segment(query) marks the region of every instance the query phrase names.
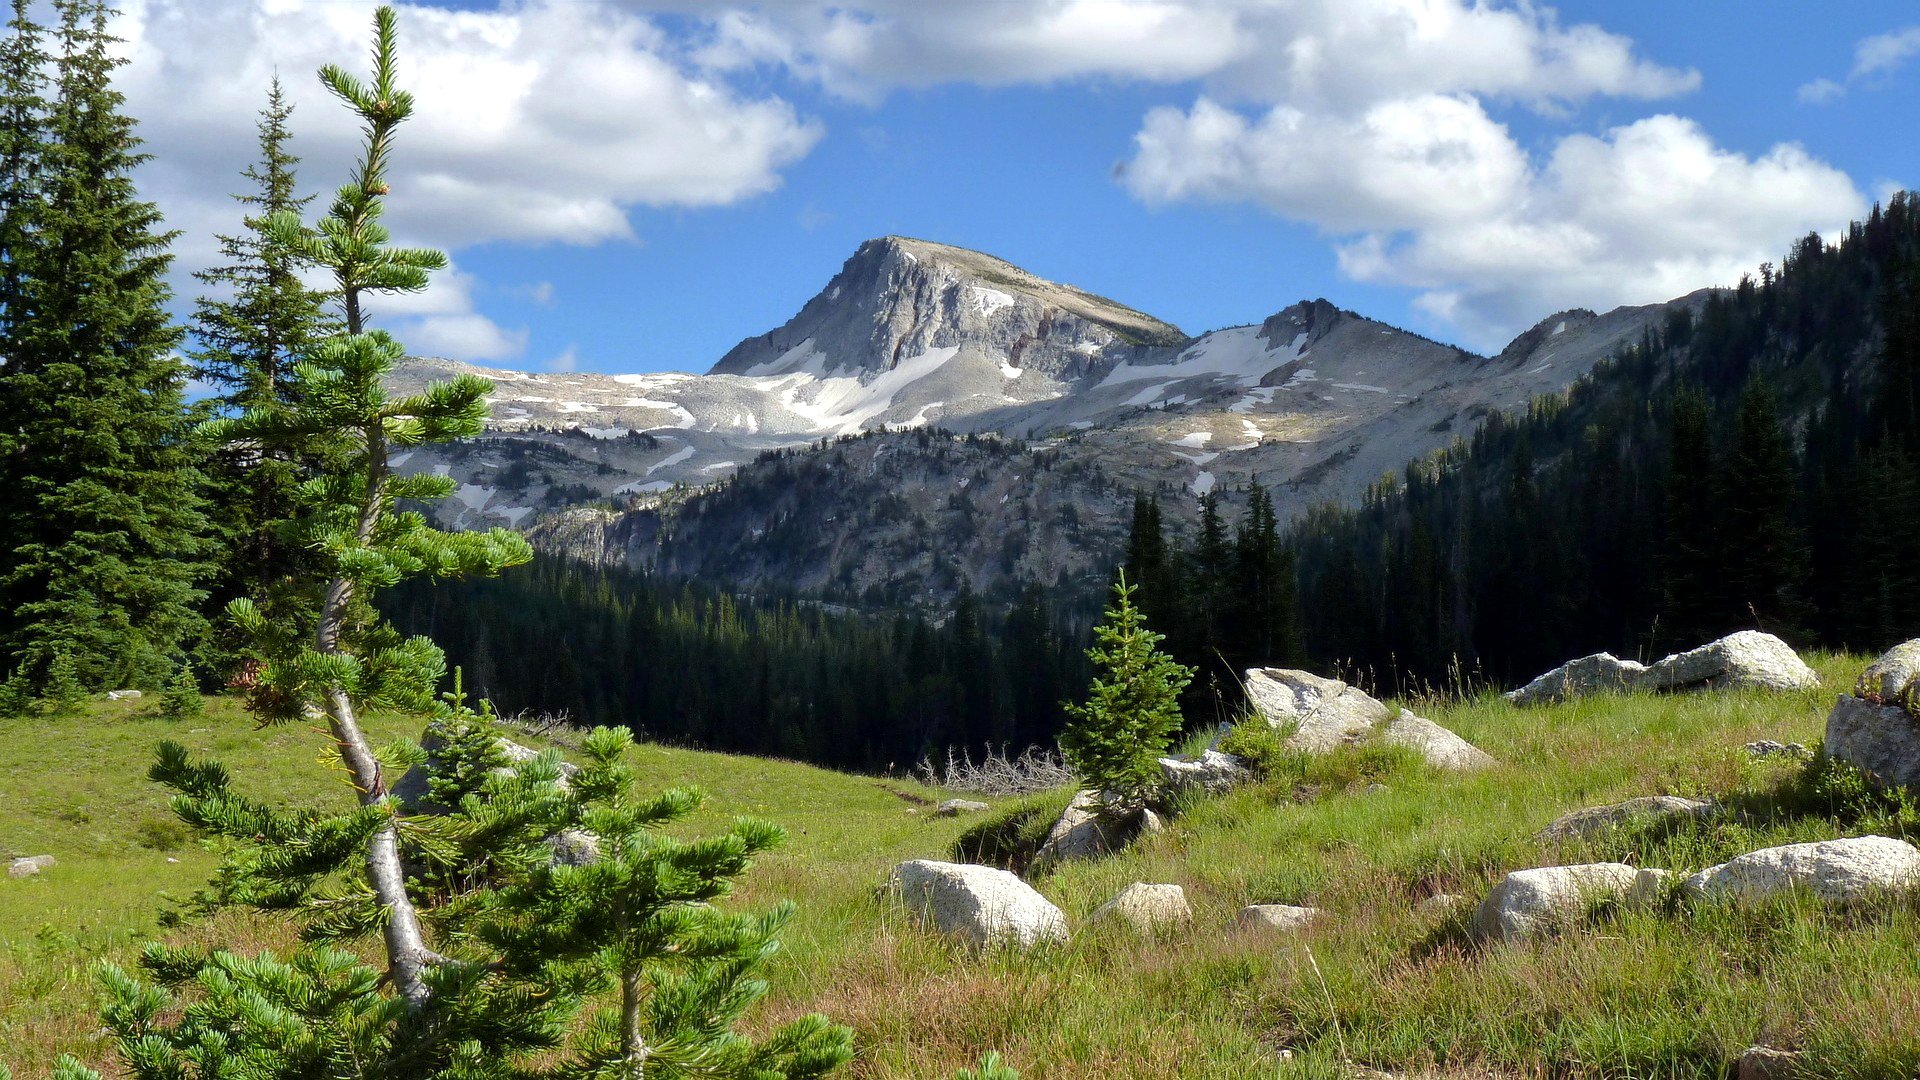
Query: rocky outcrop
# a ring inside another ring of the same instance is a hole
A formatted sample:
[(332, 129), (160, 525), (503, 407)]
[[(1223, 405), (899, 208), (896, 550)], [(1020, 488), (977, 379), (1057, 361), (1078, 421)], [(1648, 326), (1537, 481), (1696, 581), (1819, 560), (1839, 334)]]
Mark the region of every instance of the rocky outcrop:
[(1828, 718), (1824, 741), (1825, 751), (1832, 757), (1860, 768), (1882, 785), (1905, 787), (1920, 792), (1920, 722), (1907, 709), (1897, 705), (1876, 704), (1858, 697), (1844, 695), (1838, 698)]
[(1735, 1080), (1791, 1080), (1799, 1074), (1803, 1055), (1797, 1052), (1763, 1045), (1754, 1045), (1743, 1051), (1737, 1063)]
[(22, 878), (36, 875), (47, 869), (57, 865), (57, 859), (51, 855), (39, 855), (35, 856), (18, 857), (11, 860), (8, 869), (8, 876), (12, 878)]
[(1687, 891), (1706, 897), (1749, 903), (1792, 889), (1805, 889), (1822, 900), (1846, 904), (1876, 891), (1920, 887), (1920, 850), (1901, 840), (1876, 835), (1766, 848), (1746, 854), (1691, 876), (1684, 882)]
[(1192, 913), (1181, 886), (1174, 884), (1154, 884), (1134, 882), (1091, 914), (1088, 921), (1095, 924), (1118, 920), (1124, 922), (1140, 932), (1150, 932), (1191, 921)]
[(1243, 931), (1292, 932), (1306, 929), (1321, 919), (1324, 913), (1318, 908), (1277, 904), (1257, 904), (1243, 907), (1236, 916), (1236, 928)]
[(1599, 863), (1526, 869), (1512, 872), (1496, 885), (1474, 913), (1471, 927), (1477, 937), (1490, 940), (1513, 940), (1535, 936), (1576, 924), (1596, 901), (1624, 899), (1633, 888), (1640, 872), (1635, 868), (1621, 863)]
[(1136, 810), (1123, 815), (1107, 812), (1106, 801), (1098, 791), (1081, 790), (1055, 823), (1036, 855), (1036, 862), (1040, 865), (1095, 857), (1118, 850), (1141, 828), (1140, 811)]
[(1896, 646), (1881, 655), (1864, 671), (1856, 683), (1855, 696), (1879, 704), (1906, 704), (1920, 681), (1920, 639), (1913, 639)]
[(1241, 759), (1234, 755), (1208, 748), (1195, 760), (1164, 757), (1158, 759), (1164, 788), (1170, 792), (1179, 792), (1196, 788), (1208, 794), (1221, 794), (1251, 779), (1252, 774)]
[(1639, 797), (1612, 804), (1581, 809), (1561, 816), (1540, 831), (1538, 835), (1543, 840), (1558, 842), (1583, 838), (1636, 822), (1659, 820), (1680, 820), (1702, 816), (1712, 810), (1713, 804), (1704, 801), (1664, 795)]
[(1756, 689), (1780, 691), (1817, 687), (1819, 679), (1790, 646), (1772, 634), (1743, 630), (1693, 650), (1670, 655), (1650, 667), (1603, 652), (1574, 660), (1542, 675), (1504, 697), (1518, 706), (1544, 704), (1610, 691), (1648, 690), (1672, 692), (1713, 689)]
[(108, 701), (139, 700), (143, 698), (143, 692), (136, 689), (124, 689), (105, 692), (105, 696)]
[(1011, 872), (985, 866), (916, 860), (899, 864), (891, 874), (890, 885), (920, 921), (936, 931), (979, 947), (998, 946), (1025, 948), (1068, 939), (1068, 924), (1059, 909)]
[(1494, 759), (1443, 727), (1406, 710), (1394, 711), (1363, 691), (1344, 682), (1293, 669), (1257, 668), (1245, 672), (1245, 683), (1250, 702), (1275, 729), (1292, 728), (1286, 744), (1289, 748), (1322, 754), (1373, 737), (1417, 751), (1433, 767), (1452, 770), (1469, 769), (1494, 764)]

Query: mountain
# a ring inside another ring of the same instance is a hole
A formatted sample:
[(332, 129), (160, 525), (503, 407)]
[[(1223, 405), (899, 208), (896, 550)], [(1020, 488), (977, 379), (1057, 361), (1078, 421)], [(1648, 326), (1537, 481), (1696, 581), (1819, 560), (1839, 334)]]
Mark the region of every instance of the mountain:
[(459, 371), (475, 371), (497, 382), (489, 434), (451, 449), (397, 456), (400, 471), (442, 471), (460, 484), (441, 514), (452, 524), (528, 528), (541, 546), (597, 561), (646, 565), (744, 586), (769, 583), (861, 596), (941, 598), (963, 580), (989, 592), (1020, 577), (1050, 581), (1105, 572), (1135, 491), (1166, 492), (1173, 517), (1190, 513), (1194, 494), (1218, 490), (1229, 503), (1249, 481), (1273, 487), (1283, 517), (1322, 501), (1353, 503), (1376, 478), (1474, 431), (1487, 416), (1563, 388), (1679, 311), (1698, 312), (1706, 291), (1664, 305), (1554, 314), (1489, 359), (1314, 300), (1295, 303), (1260, 322), (1190, 337), (1173, 325), (1076, 288), (1047, 281), (989, 255), (920, 240), (886, 237), (866, 242), (786, 325), (737, 344), (705, 374), (510, 373), (436, 359), (411, 360), (395, 379), (403, 391)]

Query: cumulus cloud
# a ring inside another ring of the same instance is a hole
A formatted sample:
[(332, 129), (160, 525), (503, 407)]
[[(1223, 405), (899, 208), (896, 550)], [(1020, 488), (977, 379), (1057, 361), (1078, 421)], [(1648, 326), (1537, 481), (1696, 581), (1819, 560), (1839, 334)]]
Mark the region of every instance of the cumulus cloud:
[(1855, 79), (1892, 72), (1916, 55), (1920, 55), (1920, 24), (1863, 39), (1856, 45), (1855, 62), (1849, 77)]
[(402, 294), (374, 294), (364, 306), (371, 321), (392, 331), (414, 354), (446, 357), (475, 362), (496, 362), (516, 359), (525, 352), (529, 338), (527, 329), (506, 329), (480, 311), (478, 294), (489, 291), (484, 283), (455, 264), (434, 275), (431, 286), (423, 292)]

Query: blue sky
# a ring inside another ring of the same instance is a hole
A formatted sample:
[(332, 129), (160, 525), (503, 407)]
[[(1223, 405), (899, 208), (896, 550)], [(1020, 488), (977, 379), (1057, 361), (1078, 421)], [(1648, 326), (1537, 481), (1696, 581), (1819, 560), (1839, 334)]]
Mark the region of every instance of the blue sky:
[[(1920, 184), (1911, 105), (1920, 90), (1920, 12), (1911, 4), (1562, 3), (1549, 10), (1412, 0), (1294, 5), (1309, 13), (1276, 17), (1224, 0), (985, 0), (929, 11), (897, 0), (823, 7), (798, 0), (758, 4), (523, 4), (458, 12), (408, 6), (401, 26), (424, 83), (419, 130), (401, 144), (395, 202), (395, 230), (449, 246), (459, 272), (436, 299), (395, 305), (393, 323), (413, 347), (506, 367), (702, 371), (738, 340), (784, 322), (865, 238), (896, 232), (985, 250), (1198, 331), (1257, 320), (1300, 298), (1316, 297), (1481, 350), (1561, 307), (1650, 301), (1731, 278), (1809, 229), (1838, 226), (1891, 187)], [(202, 235), (231, 211), (207, 197), (243, 160), (251, 120), (246, 83), (275, 68), (297, 89), (296, 129), (312, 186), (330, 182), (352, 140), (322, 97), (299, 89), (317, 49), (353, 46), (361, 5), (231, 0), (225, 13), (179, 0), (153, 0), (134, 27), (129, 95), (158, 156), (151, 186), (188, 237), (182, 263), (203, 259)], [(158, 108), (197, 50), (230, 49), (236, 89), (189, 110)], [(523, 91), (489, 113), (472, 103), (519, 79)], [(1396, 28), (1418, 24), (1430, 40), (1404, 44)], [(527, 20), (561, 24), (536, 41)], [(584, 37), (624, 43), (575, 52)]]

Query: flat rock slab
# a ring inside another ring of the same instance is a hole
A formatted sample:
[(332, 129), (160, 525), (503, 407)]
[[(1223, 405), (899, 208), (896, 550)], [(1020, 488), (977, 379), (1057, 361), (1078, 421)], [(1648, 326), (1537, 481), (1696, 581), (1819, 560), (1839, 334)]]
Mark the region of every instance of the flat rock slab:
[(1635, 883), (1640, 871), (1621, 863), (1597, 863), (1528, 869), (1511, 872), (1496, 885), (1474, 913), (1471, 927), (1478, 938), (1494, 940), (1517, 940), (1531, 937), (1576, 924), (1595, 901), (1624, 899)]
[(1119, 919), (1141, 932), (1150, 932), (1161, 928), (1191, 921), (1192, 913), (1181, 886), (1174, 884), (1155, 884), (1135, 882), (1090, 914), (1089, 921), (1096, 924)]
[(1567, 841), (1596, 834), (1638, 821), (1656, 819), (1681, 819), (1701, 816), (1711, 811), (1713, 803), (1674, 796), (1646, 796), (1606, 805), (1580, 809), (1562, 816), (1539, 831), (1539, 838), (1550, 841)]
[(1494, 765), (1495, 760), (1445, 728), (1403, 709), (1397, 713), (1359, 689), (1343, 682), (1294, 669), (1256, 668), (1245, 671), (1245, 681), (1250, 701), (1273, 728), (1294, 727), (1286, 747), (1312, 753), (1327, 753), (1377, 735), (1390, 744), (1411, 747), (1433, 767), (1455, 770)]
[(1920, 790), (1920, 721), (1899, 705), (1881, 704), (1845, 694), (1838, 698), (1827, 722), (1824, 745), (1828, 755), (1863, 770), (1881, 784)]
[(984, 802), (962, 799), (949, 799), (939, 804), (935, 811), (935, 816), (946, 817), (953, 817), (965, 813), (977, 813), (987, 811), (991, 809), (990, 805)]
[(1683, 883), (1689, 891), (1705, 897), (1744, 902), (1756, 901), (1788, 890), (1805, 889), (1824, 901), (1845, 904), (1876, 891), (1920, 887), (1920, 850), (1904, 841), (1877, 835), (1766, 848), (1745, 854), (1691, 876)]
[(1384, 727), (1383, 738), (1389, 744), (1408, 747), (1418, 752), (1431, 765), (1437, 768), (1455, 771), (1469, 770), (1498, 764), (1495, 759), (1444, 727), (1404, 709)]
[(1245, 931), (1294, 932), (1306, 929), (1322, 919), (1325, 915), (1322, 910), (1310, 907), (1275, 904), (1257, 904), (1244, 907), (1236, 914), (1235, 928)]
[(939, 932), (977, 946), (1007, 946), (1025, 949), (1044, 943), (1066, 941), (1069, 929), (1063, 913), (1018, 876), (993, 867), (915, 859), (895, 866), (889, 882), (916, 917)]

